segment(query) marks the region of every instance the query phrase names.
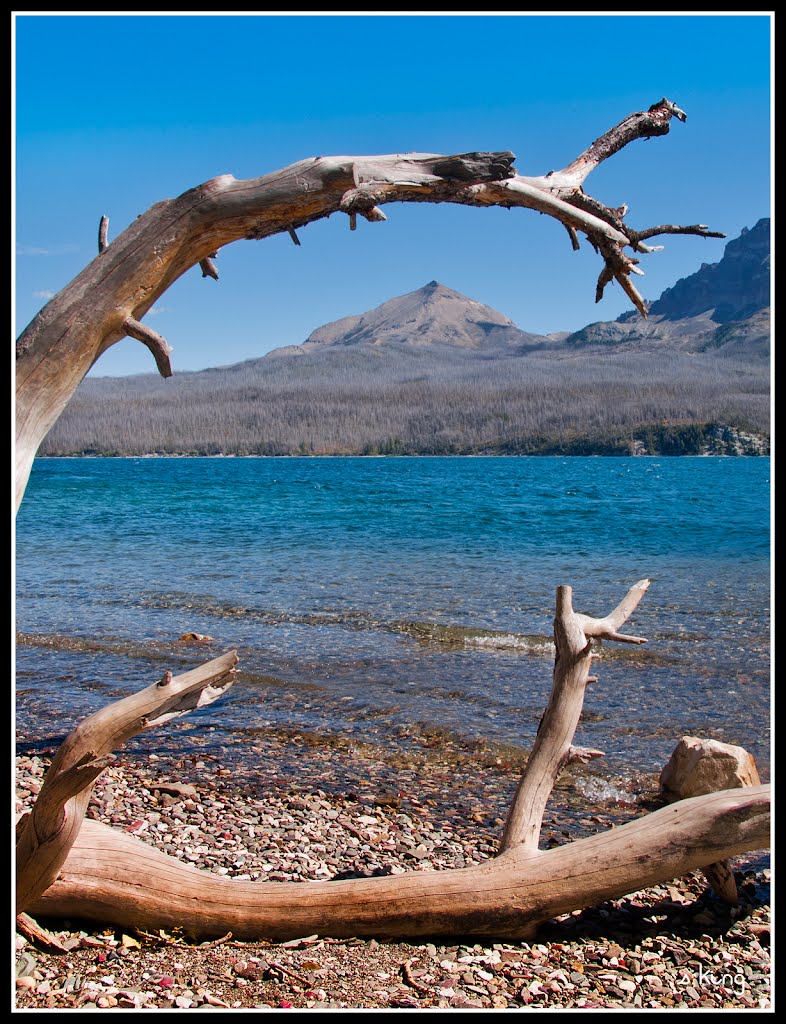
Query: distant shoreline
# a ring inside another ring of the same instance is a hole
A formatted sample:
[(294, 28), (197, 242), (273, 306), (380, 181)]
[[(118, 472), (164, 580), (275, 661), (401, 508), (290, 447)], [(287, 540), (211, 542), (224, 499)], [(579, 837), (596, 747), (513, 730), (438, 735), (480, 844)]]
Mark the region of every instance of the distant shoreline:
[(128, 438), (125, 443), (99, 443), (81, 440), (81, 444), (43, 444), (38, 457), (83, 458), (486, 458), (559, 457), (710, 457), (714, 456), (759, 457), (770, 454), (770, 439), (767, 433), (710, 423), (706, 424), (661, 424), (631, 433), (600, 434), (522, 435), (506, 440), (472, 442), (470, 438), (445, 443), (425, 438), (382, 442), (378, 439), (357, 445), (299, 444), (230, 437), (221, 445), (211, 442), (192, 446), (187, 439), (170, 440), (167, 450), (158, 449), (157, 438)]
[(537, 459), (550, 458), (617, 458), (621, 459), (700, 458), (769, 458), (771, 452), (767, 450), (760, 453), (743, 453), (737, 454), (709, 452), (699, 454), (637, 453), (620, 454), (592, 453), (577, 454), (559, 453), (504, 453), (448, 454), (415, 453), (409, 454), (362, 454), (358, 453), (261, 455), (257, 454), (211, 454), (160, 453), (130, 454), (121, 455), (111, 454), (36, 455), (36, 460), (68, 460), (133, 459), (218, 459), (293, 460), (326, 459), (438, 459), (527, 458)]

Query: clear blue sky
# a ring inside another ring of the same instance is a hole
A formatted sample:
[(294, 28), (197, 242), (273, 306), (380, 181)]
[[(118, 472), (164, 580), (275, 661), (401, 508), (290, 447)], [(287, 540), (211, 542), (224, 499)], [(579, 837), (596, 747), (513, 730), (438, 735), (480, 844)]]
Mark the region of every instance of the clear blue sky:
[[(612, 206), (627, 201), (633, 228), (666, 222), (705, 223), (733, 238), (771, 211), (771, 13), (750, 14), (644, 15), (208, 15), (18, 14), (15, 18), (15, 153), (16, 330), (21, 331), (40, 308), (96, 255), (98, 219), (107, 214), (111, 239), (146, 208), (219, 174), (252, 178), (314, 155), (513, 150), (520, 174), (538, 174), (563, 166), (614, 123), (666, 96), (688, 112), (665, 138), (635, 142), (591, 174), (584, 189)], [(575, 254), (561, 224), (531, 211), (478, 210), (448, 205), (387, 205), (388, 222), (349, 229), (346, 217), (333, 217), (301, 230), (299, 249), (286, 235), (228, 246), (218, 255), (219, 283), (191, 270), (163, 295), (145, 319), (172, 344), (174, 371), (235, 363), (302, 340), (323, 323), (366, 310), (435, 279), (509, 315), (521, 328), (538, 333), (577, 329), (593, 321), (614, 319), (630, 305), (616, 284), (594, 304), (599, 261), (587, 243)], [(638, 287), (650, 300), (704, 263), (720, 260), (726, 241), (665, 236), (666, 251), (644, 257)], [(153, 360), (142, 344), (125, 338), (100, 359), (93, 374), (154, 372)]]

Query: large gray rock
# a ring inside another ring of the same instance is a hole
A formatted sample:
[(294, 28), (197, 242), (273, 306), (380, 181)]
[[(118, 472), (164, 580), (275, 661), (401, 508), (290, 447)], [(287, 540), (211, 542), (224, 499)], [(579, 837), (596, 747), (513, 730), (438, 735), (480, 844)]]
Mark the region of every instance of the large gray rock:
[(684, 736), (680, 740), (660, 776), (660, 794), (670, 802), (722, 790), (761, 784), (754, 757), (742, 747), (713, 740)]

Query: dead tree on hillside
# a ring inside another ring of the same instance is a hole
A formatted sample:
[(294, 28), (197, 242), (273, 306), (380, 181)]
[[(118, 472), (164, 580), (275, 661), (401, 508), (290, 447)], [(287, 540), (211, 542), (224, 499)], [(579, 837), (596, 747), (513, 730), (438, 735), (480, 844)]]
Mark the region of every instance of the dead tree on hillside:
[[(267, 884), (228, 879), (193, 869), (128, 835), (83, 818), (92, 786), (117, 746), (135, 734), (216, 699), (232, 682), (237, 657), (234, 651), (176, 678), (168, 671), (160, 681), (88, 718), (67, 738), (50, 767), (32, 811), (17, 823), (17, 913), (78, 917), (146, 929), (181, 927), (194, 935), (284, 939), (304, 934), (410, 936), (461, 934), (522, 938), (550, 917), (640, 888), (769, 844), (769, 786), (758, 786), (679, 801), (629, 824), (547, 852), (537, 849), (544, 809), (558, 775), (568, 762), (596, 754), (572, 746), (597, 639), (643, 644), (644, 639), (619, 633), (650, 584), (642, 579), (606, 618), (592, 618), (573, 612), (571, 587), (558, 587), (554, 629), (556, 650), (553, 691), (506, 824), (497, 856), (482, 865), (460, 870), (330, 882)], [(167, 342), (140, 322), (153, 303), (185, 270), (200, 264), (203, 274), (215, 277), (215, 252), (231, 241), (287, 231), (298, 245), (297, 228), (335, 212), (384, 221), (380, 205), (398, 200), (529, 207), (551, 215), (565, 225), (575, 248), (578, 232), (584, 233), (603, 259), (597, 297), (612, 279), (619, 281), (643, 315), (647, 311), (628, 277), (636, 270), (636, 254), (653, 251), (643, 240), (660, 233), (714, 234), (703, 225), (663, 225), (639, 232), (625, 226), (625, 208), (609, 209), (583, 193), (582, 184), (592, 169), (632, 140), (668, 133), (671, 116), (686, 116), (666, 99), (611, 128), (565, 169), (535, 178), (515, 174), (511, 153), (314, 158), (256, 180), (214, 179), (175, 199), (157, 203), (110, 244), (102, 220), (97, 258), (40, 312), (17, 343), (17, 496), (21, 499), (38, 446), (93, 363), (111, 345), (128, 334), (149, 346), (163, 375), (171, 374)]]

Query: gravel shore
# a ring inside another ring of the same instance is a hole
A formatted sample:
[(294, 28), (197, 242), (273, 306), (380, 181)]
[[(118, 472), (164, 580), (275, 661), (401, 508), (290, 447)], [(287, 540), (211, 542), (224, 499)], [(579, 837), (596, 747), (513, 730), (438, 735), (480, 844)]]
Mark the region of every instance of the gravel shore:
[[(286, 943), (240, 942), (230, 936), (200, 945), (179, 934), (110, 931), (77, 921), (44, 922), (62, 950), (50, 951), (16, 933), (16, 1008), (273, 1009), (538, 1008), (770, 1008), (769, 860), (763, 852), (734, 862), (741, 906), (732, 911), (712, 894), (699, 872), (543, 924), (534, 942), (442, 944), (304, 936)], [(452, 869), (483, 861), (494, 854), (515, 774), (507, 770), (470, 772), (464, 763), (459, 780), (447, 762), (436, 758), (397, 768), (345, 751), (309, 749), (298, 774), (282, 775), (280, 754), (292, 754), (293, 738), (271, 737), (251, 780), (211, 757), (194, 754), (178, 760), (142, 753), (121, 756), (97, 781), (87, 815), (130, 833), (187, 863), (223, 875), (271, 882)], [(544, 842), (553, 845), (617, 823), (607, 808), (585, 806), (581, 816), (562, 803), (557, 789), (544, 826)], [(50, 751), (17, 754), (17, 814), (29, 808), (39, 789)], [(340, 755), (344, 783), (331, 788), (313, 784)]]

